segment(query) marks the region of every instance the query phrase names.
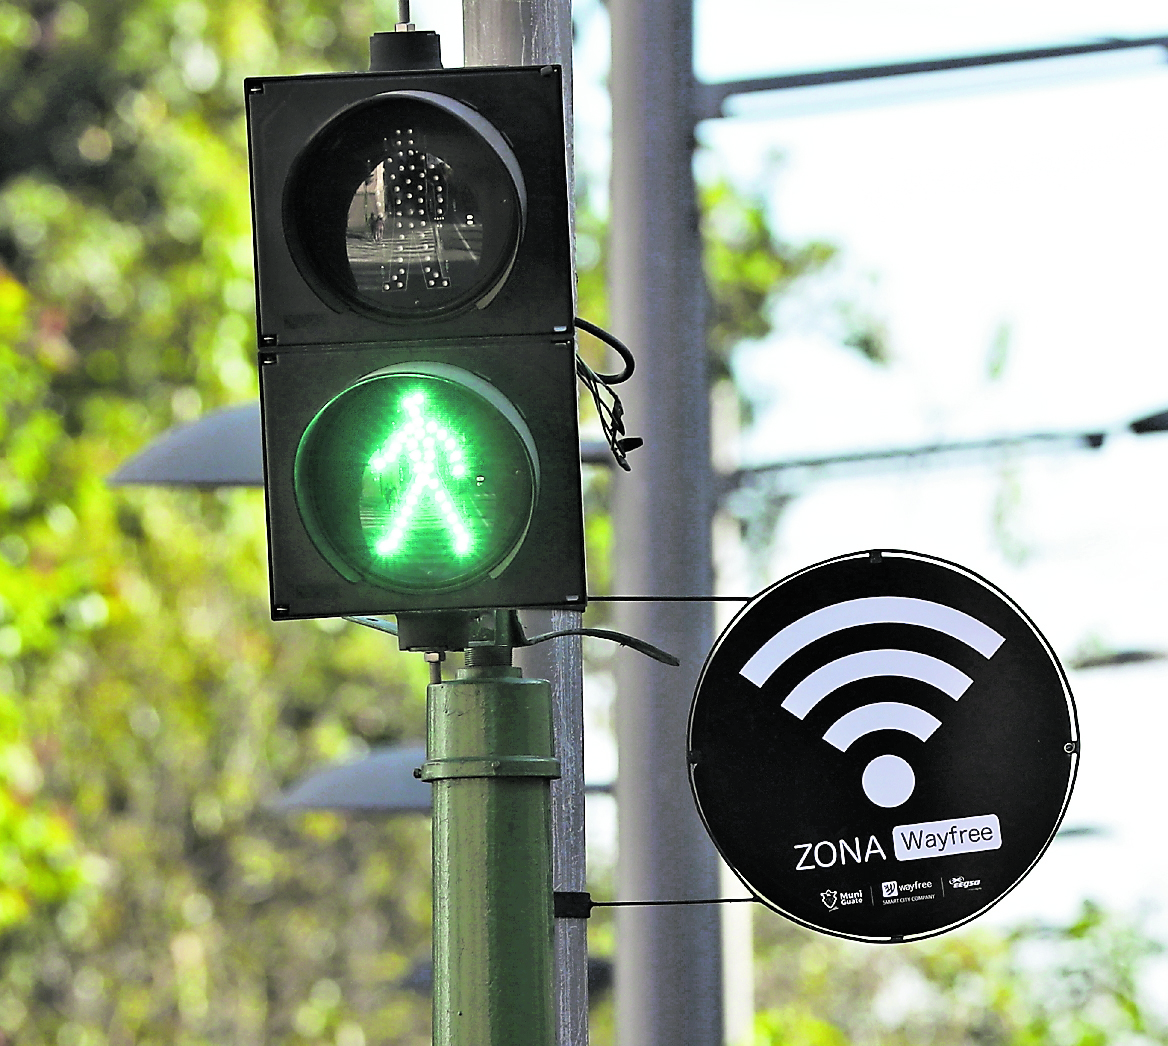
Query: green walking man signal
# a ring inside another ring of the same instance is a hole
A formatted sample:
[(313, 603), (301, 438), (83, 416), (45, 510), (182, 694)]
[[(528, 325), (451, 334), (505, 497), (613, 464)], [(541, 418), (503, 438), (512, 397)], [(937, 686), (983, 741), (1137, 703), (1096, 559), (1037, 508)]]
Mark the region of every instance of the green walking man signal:
[(517, 409), (492, 385), (468, 371), (439, 363), (393, 365), (362, 378), (326, 404), (304, 431), (296, 455), (294, 481), (297, 510), (311, 540), (343, 578), (362, 579), (401, 592), (434, 593), (459, 589), (503, 570), (524, 542), (540, 490), (539, 458), (533, 435)]
[(427, 540), (424, 512), (418, 502), (432, 502), (438, 522), (456, 559), (464, 559), (472, 552), (473, 544), (467, 521), (454, 503), (463, 499), (462, 482), (468, 478), (462, 439), (428, 414), (425, 393), (417, 390), (404, 397), (400, 404), (409, 418), (392, 433), (386, 444), (371, 458), (368, 466), (376, 481), (372, 500), (376, 503), (379, 495), (392, 506), (387, 533), (375, 544), (376, 553), (391, 559), (403, 551), (403, 542), (417, 530), (419, 543)]

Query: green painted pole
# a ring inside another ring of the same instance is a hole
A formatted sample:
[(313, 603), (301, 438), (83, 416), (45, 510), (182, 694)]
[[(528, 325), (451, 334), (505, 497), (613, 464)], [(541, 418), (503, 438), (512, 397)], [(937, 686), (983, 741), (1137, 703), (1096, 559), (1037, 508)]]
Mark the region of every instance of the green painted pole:
[(433, 1046), (555, 1046), (556, 1032), (553, 990), (553, 903), (551, 867), (550, 781), (561, 774), (554, 750), (551, 691), (548, 682), (521, 678), (521, 670), (507, 665), (485, 665), (460, 669), (455, 679), (430, 684), (427, 693), (427, 758), (421, 777), (433, 784)]

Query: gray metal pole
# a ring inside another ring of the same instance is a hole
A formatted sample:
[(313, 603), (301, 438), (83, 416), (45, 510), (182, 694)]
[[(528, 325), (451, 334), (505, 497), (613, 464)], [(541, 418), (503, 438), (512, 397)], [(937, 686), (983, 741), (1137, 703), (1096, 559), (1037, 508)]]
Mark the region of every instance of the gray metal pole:
[[(585, 811), (583, 765), (583, 694), (581, 638), (567, 637), (516, 653), (516, 659), (529, 677), (550, 680), (554, 707), (556, 748), (562, 776), (552, 783), (553, 889), (575, 892), (586, 890)], [(570, 0), (463, 0), (464, 62), (469, 66), (555, 63), (564, 67), (567, 167), (570, 191), (573, 183), (572, 26)], [(586, 1046), (588, 1040), (586, 923), (582, 920), (556, 919), (554, 987), (557, 999), (557, 1046)], [(525, 613), (525, 626), (529, 634), (580, 627), (582, 615), (568, 611)]]
[[(586, 890), (585, 809), (583, 754), (583, 680), (581, 638), (577, 636), (563, 637), (529, 648), (515, 651), (515, 659), (528, 677), (547, 679), (551, 685), (557, 756), (561, 766), (561, 778), (552, 781), (552, 879), (554, 891), (581, 892)], [(557, 1046), (588, 1046), (587, 937), (585, 920), (557, 919), (555, 925), (555, 954), (554, 987), (557, 998)], [(523, 614), (524, 627), (529, 635), (581, 627), (581, 614), (570, 611), (528, 611)]]
[[(613, 140), (611, 195), (611, 293), (613, 329), (637, 354), (637, 376), (621, 390), (632, 432), (645, 438), (645, 446), (631, 457), (633, 472), (615, 477), (616, 578), (621, 592), (639, 594), (712, 593), (711, 534), (713, 492), (700, 240), (692, 170), (695, 88), (692, 67), (692, 0), (611, 0)], [(686, 768), (685, 735), (690, 695), (712, 639), (713, 620), (709, 604), (626, 604), (620, 628), (669, 649), (683, 660), (680, 671), (622, 651), (618, 656), (616, 720), (619, 752), (617, 897), (624, 899), (681, 899), (719, 896), (718, 861), (692, 803)], [(619, 1046), (721, 1046), (723, 1040), (720, 919), (717, 906), (619, 909), (616, 973), (617, 1034)]]

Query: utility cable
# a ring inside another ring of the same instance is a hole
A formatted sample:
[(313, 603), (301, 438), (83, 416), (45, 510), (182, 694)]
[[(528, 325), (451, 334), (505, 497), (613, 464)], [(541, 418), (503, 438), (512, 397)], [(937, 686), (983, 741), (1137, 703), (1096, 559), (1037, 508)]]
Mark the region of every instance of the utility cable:
[(575, 321), (577, 328), (593, 335), (612, 347), (624, 361), (623, 370), (613, 374), (596, 373), (577, 353), (576, 362), (577, 374), (592, 396), (605, 438), (618, 465), (625, 471), (632, 471), (626, 457), (629, 452), (643, 445), (641, 437), (627, 437), (624, 422), (624, 409), (619, 396), (611, 387), (629, 379), (635, 370), (635, 361), (631, 351), (614, 335), (589, 321), (577, 317)]
[(668, 906), (698, 905), (732, 903), (760, 903), (757, 897), (745, 897), (702, 899), (631, 901), (593, 901), (589, 892), (558, 891), (554, 892), (554, 914), (556, 918), (590, 918), (592, 909), (599, 907)]
[(621, 357), (624, 363), (624, 369), (616, 374), (596, 374), (597, 379), (609, 386), (622, 383), (631, 377), (635, 369), (635, 360), (630, 349), (612, 333), (588, 320), (576, 316), (575, 323), (577, 327), (604, 342), (616, 351)]

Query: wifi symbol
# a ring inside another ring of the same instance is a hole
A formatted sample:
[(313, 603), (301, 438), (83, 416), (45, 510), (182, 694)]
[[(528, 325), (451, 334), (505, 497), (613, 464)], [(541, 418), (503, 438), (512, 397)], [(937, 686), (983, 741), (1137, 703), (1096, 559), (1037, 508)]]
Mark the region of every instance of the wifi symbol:
[[(949, 606), (912, 597), (881, 596), (852, 599), (824, 607), (792, 622), (769, 639), (745, 664), (739, 673), (759, 688), (795, 653), (819, 639), (842, 630), (866, 624), (909, 624), (931, 629), (957, 639), (987, 658), (993, 657), (1005, 638), (982, 622)], [(871, 649), (853, 653), (827, 663), (800, 680), (783, 701), (781, 706), (801, 720), (824, 698), (846, 684), (873, 677), (904, 677), (929, 684), (958, 701), (974, 680), (947, 662), (926, 654), (904, 649)], [(841, 716), (823, 734), (824, 739), (843, 753), (860, 737), (881, 730), (899, 730), (927, 742), (942, 722), (919, 707), (898, 701), (881, 701), (862, 705)], [(885, 808), (901, 806), (915, 789), (915, 774), (910, 764), (898, 755), (884, 754), (870, 760), (862, 775), (862, 787), (870, 802)]]

